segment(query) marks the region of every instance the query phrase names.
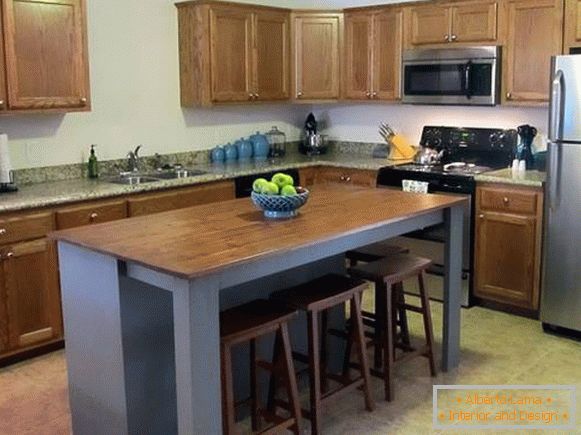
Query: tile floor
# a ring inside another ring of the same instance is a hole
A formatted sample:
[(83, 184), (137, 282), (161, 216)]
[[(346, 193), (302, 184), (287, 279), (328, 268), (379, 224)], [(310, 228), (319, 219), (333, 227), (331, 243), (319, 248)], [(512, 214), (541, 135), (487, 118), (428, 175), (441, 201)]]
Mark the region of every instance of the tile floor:
[[(324, 431), (328, 434), (420, 434), (441, 433), (432, 429), (432, 384), (574, 384), (581, 393), (581, 342), (544, 334), (539, 322), (481, 308), (473, 308), (462, 312), (462, 361), (459, 368), (449, 373), (441, 373), (435, 378), (429, 378), (427, 363), (424, 359), (418, 359), (396, 369), (396, 401), (389, 403), (382, 401), (382, 385), (380, 380), (374, 379), (376, 410), (372, 413), (365, 412), (358, 393), (353, 393), (353, 400), (340, 399), (330, 406), (324, 420)], [(0, 369), (0, 435), (58, 435), (71, 433), (67, 393), (67, 379), (64, 353), (60, 351), (8, 367)], [(433, 302), (434, 323), (439, 356), (439, 346), (441, 335), (441, 305)], [(410, 319), (412, 333), (419, 338), (422, 330), (419, 318), (412, 314)], [(578, 404), (576, 430), (562, 433), (581, 433), (581, 405)], [(444, 433), (467, 433), (455, 429)], [(485, 434), (502, 433), (488, 430)], [(536, 435), (543, 431), (529, 431)]]

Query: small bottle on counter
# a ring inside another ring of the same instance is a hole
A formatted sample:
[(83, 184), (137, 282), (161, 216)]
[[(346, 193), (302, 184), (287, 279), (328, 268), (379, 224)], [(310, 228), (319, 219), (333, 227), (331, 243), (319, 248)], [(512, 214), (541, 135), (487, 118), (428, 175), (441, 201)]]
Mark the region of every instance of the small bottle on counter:
[(97, 145), (91, 145), (90, 154), (88, 161), (88, 178), (94, 179), (98, 178), (99, 174), (98, 167), (98, 162), (97, 158), (95, 154), (95, 146)]

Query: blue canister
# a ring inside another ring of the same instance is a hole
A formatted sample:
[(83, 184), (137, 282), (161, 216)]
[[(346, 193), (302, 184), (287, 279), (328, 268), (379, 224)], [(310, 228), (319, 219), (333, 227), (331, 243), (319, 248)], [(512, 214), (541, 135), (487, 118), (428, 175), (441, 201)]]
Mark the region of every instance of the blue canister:
[(251, 141), (246, 140), (242, 138), (234, 143), (237, 148), (238, 152), (238, 158), (241, 160), (247, 160), (253, 157), (253, 145)]
[(220, 163), (224, 162), (225, 158), (225, 151), (223, 147), (219, 146), (216, 146), (211, 152), (211, 161), (214, 163)]
[(228, 161), (233, 161), (238, 159), (238, 151), (237, 147), (229, 143), (224, 146), (225, 156), (225, 160)]
[(257, 132), (256, 134), (249, 137), (253, 145), (253, 150), (255, 159), (260, 160), (265, 160), (268, 156), (270, 152), (270, 146), (268, 140), (266, 136)]

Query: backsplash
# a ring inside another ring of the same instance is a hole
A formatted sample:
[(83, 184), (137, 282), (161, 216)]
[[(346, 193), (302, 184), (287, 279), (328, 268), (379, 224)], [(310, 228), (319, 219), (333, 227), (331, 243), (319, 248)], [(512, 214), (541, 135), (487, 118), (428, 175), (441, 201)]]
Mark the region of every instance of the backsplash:
[[(74, 180), (87, 177), (87, 164), (66, 164), (62, 165), (19, 169), (14, 171), (15, 182), (19, 185), (25, 185), (68, 180)], [(352, 154), (356, 156), (371, 156), (381, 158), (387, 157), (388, 151), (387, 144), (359, 142), (330, 141), (329, 146), (329, 153)], [(193, 151), (167, 154), (160, 155), (161, 164), (174, 164), (178, 163), (185, 167), (190, 167), (210, 163), (210, 150)], [(115, 159), (99, 161), (99, 170), (101, 177), (114, 176), (119, 174), (119, 172), (126, 171), (127, 163), (126, 159)], [(153, 155), (140, 158), (141, 170), (147, 172), (155, 170), (159, 159)], [(298, 153), (298, 142), (288, 142), (287, 147), (287, 154), (293, 154)]]

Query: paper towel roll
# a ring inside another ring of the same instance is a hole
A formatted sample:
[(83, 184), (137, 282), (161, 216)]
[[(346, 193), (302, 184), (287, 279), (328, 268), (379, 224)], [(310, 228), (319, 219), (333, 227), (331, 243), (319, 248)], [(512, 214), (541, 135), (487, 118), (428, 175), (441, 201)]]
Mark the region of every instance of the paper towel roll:
[(8, 143), (8, 138), (6, 134), (0, 134), (0, 183), (11, 183), (10, 172), (12, 168), (9, 154)]

